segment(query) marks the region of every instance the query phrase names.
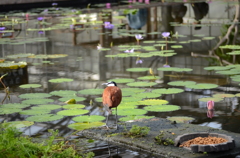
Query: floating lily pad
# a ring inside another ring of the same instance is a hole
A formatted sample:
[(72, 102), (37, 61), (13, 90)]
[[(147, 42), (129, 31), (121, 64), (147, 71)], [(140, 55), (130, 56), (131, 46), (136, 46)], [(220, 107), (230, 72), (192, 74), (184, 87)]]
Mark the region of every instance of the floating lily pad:
[(44, 109), (40, 109), (34, 110), (36, 109), (29, 109), (31, 110), (26, 110), (19, 112), (20, 114), (25, 115), (39, 115), (46, 114), (51, 112), (51, 110)]
[(133, 72), (144, 72), (149, 70), (149, 68), (129, 68), (127, 69), (126, 70), (126, 71)]
[(63, 97), (72, 96), (76, 96), (76, 93), (78, 92), (71, 90), (61, 90), (57, 91), (53, 91), (49, 93), (52, 95)]
[(219, 86), (215, 84), (204, 83), (200, 83), (198, 84), (194, 84), (185, 86), (188, 88), (195, 89), (211, 89), (216, 88)]
[(184, 92), (184, 90), (182, 89), (175, 88), (171, 88), (165, 89), (167, 88), (160, 88), (162, 89), (158, 89), (152, 90), (153, 93), (168, 94), (174, 94)]
[(62, 106), (54, 104), (46, 104), (44, 105), (40, 105), (32, 107), (32, 109), (36, 110), (40, 109), (39, 110), (47, 109), (48, 110), (53, 110), (62, 108)]
[(129, 96), (137, 94), (136, 93), (132, 91), (126, 91), (122, 92), (122, 94), (123, 97)]
[(27, 118), (26, 119), (26, 120), (36, 122), (42, 122), (55, 121), (63, 118), (64, 116), (53, 114), (44, 114), (42, 115), (31, 116)]
[(240, 74), (240, 71), (235, 71), (229, 70), (231, 71), (227, 70), (229, 71), (216, 71), (216, 73), (224, 75), (235, 75)]
[(172, 45), (171, 48), (183, 48), (183, 46), (181, 45)]
[(216, 37), (203, 37), (202, 40), (212, 40)]
[(138, 97), (134, 97), (130, 96), (132, 97), (124, 97), (122, 98), (122, 102), (133, 102), (140, 101), (143, 99)]
[(231, 52), (225, 54), (232, 55), (240, 55), (240, 51), (233, 51)]
[(178, 123), (188, 123), (194, 120), (195, 119), (191, 117), (181, 116), (174, 116), (172, 117), (168, 117), (167, 119), (171, 121), (176, 121)]
[(181, 107), (176, 105), (161, 105), (157, 106), (148, 106), (143, 108), (148, 111), (161, 112), (166, 112), (175, 111), (181, 109)]
[(63, 110), (58, 112), (57, 114), (59, 115), (68, 116), (72, 116), (85, 114), (89, 112), (89, 110), (79, 109), (72, 109), (70, 110)]
[(43, 85), (37, 84), (25, 84), (18, 86), (21, 88), (38, 88), (42, 86)]
[(128, 83), (127, 86), (129, 86), (132, 87), (130, 86), (135, 87), (151, 87), (155, 85), (157, 85), (157, 83), (153, 82), (131, 82), (133, 83)]
[(79, 97), (75, 96), (77, 97), (70, 97), (66, 98), (68, 97), (62, 98), (60, 98), (59, 101), (64, 102), (65, 102), (71, 99), (75, 99), (76, 102), (78, 102), (86, 100), (87, 99), (83, 97)]
[(181, 72), (188, 72), (193, 70), (190, 68), (185, 68), (171, 67), (160, 67), (162, 68), (158, 68), (157, 70), (162, 71), (168, 71)]
[(23, 100), (22, 103), (25, 104), (48, 104), (46, 103), (54, 102), (54, 100), (52, 99), (45, 99), (39, 98), (41, 99), (38, 98), (36, 98), (34, 99)]
[(85, 107), (85, 105), (81, 104), (70, 104), (62, 106), (64, 109), (80, 109)]
[(105, 119), (105, 117), (97, 115), (88, 115), (90, 116), (85, 115), (83, 116), (74, 117), (72, 120), (78, 122), (96, 122), (101, 121)]
[(11, 114), (16, 113), (21, 111), (23, 110), (19, 108), (13, 109), (15, 108), (1, 108), (0, 110), (0, 114)]
[(138, 101), (128, 102), (126, 102), (122, 101), (118, 107), (118, 108), (121, 107), (126, 107), (134, 105), (134, 106), (139, 105), (140, 105)]
[[(121, 116), (130, 115), (135, 115), (133, 116), (138, 115), (143, 115), (147, 113), (147, 111), (142, 109), (133, 109), (135, 110), (128, 108), (130, 109), (119, 109), (117, 110), (117, 114)], [(113, 114), (115, 114), (115, 110), (114, 109)]]
[(161, 78), (158, 76), (144, 76), (142, 77), (138, 77), (139, 80), (156, 80)]
[(97, 95), (102, 94), (104, 89), (86, 89), (78, 91), (79, 94), (86, 95)]
[(7, 58), (15, 59), (20, 58), (24, 58), (34, 55), (34, 54), (27, 53), (25, 54), (19, 54), (9, 55), (5, 57)]
[(195, 84), (197, 83), (193, 81), (171, 81), (173, 82), (169, 82), (166, 84), (173, 86), (185, 86)]
[(229, 67), (219, 66), (210, 66), (208, 67), (204, 67), (205, 70), (213, 70), (218, 71), (231, 69)]
[(12, 121), (10, 122), (5, 122), (3, 123), (4, 127), (5, 125), (9, 127), (21, 128), (28, 127), (34, 124), (34, 122), (28, 121)]
[(125, 83), (134, 82), (134, 79), (128, 78), (119, 78), (115, 79), (109, 79), (108, 82), (111, 81), (113, 81), (117, 83)]
[(77, 122), (79, 123), (75, 123), (68, 125), (69, 128), (79, 131), (86, 129), (93, 128), (93, 127), (97, 127), (105, 125), (105, 123), (101, 122), (95, 122), (87, 123), (83, 123)]
[(67, 78), (66, 78), (59, 78), (57, 79), (53, 79), (49, 80), (49, 82), (56, 83), (71, 82), (73, 81), (73, 79)]
[(168, 104), (168, 101), (167, 100), (153, 99), (145, 99), (147, 100), (139, 101), (139, 104), (144, 105), (159, 105)]
[(20, 109), (25, 108), (30, 106), (30, 104), (15, 103), (7, 103), (9, 104), (4, 104), (0, 105), (0, 110), (2, 108), (6, 108), (10, 109), (13, 108)]
[(154, 93), (150, 92), (142, 92), (144, 93), (140, 93), (132, 95), (133, 97), (142, 98), (142, 99), (147, 98), (156, 98), (161, 96), (161, 94)]
[(225, 46), (220, 46), (221, 49), (240, 49), (240, 46), (238, 45), (223, 45)]
[(129, 92), (129, 91), (132, 92), (136, 93), (140, 93), (145, 91), (145, 89), (135, 88), (122, 88), (121, 91), (122, 89), (122, 93)]
[(39, 54), (31, 56), (28, 58), (35, 58), (42, 59), (55, 58), (62, 58), (68, 56), (67, 54), (47, 54), (49, 55), (43, 54)]
[(206, 102), (210, 101), (219, 102), (223, 100), (223, 98), (207, 97), (202, 98), (198, 99), (199, 101)]
[(216, 98), (231, 98), (236, 96), (234, 94), (230, 94), (222, 93), (220, 94), (214, 94), (213, 97)]
[(26, 94), (22, 94), (17, 97), (25, 99), (34, 98), (44, 98), (51, 97), (51, 95), (47, 93), (24, 93)]
[(11, 69), (16, 69), (23, 68), (27, 66), (27, 63), (25, 62), (21, 62), (15, 63), (14, 61), (12, 62), (0, 62), (0, 68)]
[(153, 116), (147, 116), (142, 115), (138, 116), (130, 116), (122, 117), (118, 120), (123, 121), (128, 121), (133, 120), (146, 119), (150, 119), (155, 117)]

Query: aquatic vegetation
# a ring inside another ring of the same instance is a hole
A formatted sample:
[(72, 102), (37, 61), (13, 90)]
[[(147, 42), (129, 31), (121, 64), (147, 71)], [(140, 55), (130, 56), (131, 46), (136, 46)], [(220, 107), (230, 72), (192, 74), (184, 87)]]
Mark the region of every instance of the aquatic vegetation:
[(166, 133), (165, 135), (164, 131), (160, 131), (159, 135), (157, 135), (154, 139), (156, 144), (161, 145), (167, 145), (165, 146), (169, 145), (173, 145), (174, 143), (174, 141), (170, 138), (165, 138), (166, 136), (165, 137)]
[(123, 132), (123, 134), (124, 136), (133, 138), (144, 137), (147, 135), (148, 135), (149, 131), (150, 131), (150, 127), (143, 126), (143, 127), (136, 125), (132, 125), (132, 128), (128, 131)]

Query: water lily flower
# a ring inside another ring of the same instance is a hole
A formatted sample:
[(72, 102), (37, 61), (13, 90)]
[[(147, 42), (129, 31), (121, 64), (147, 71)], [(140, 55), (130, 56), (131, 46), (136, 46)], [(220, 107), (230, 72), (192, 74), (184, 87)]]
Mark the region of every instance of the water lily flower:
[(145, 4), (149, 4), (149, 0), (145, 0)]
[(109, 8), (107, 9), (111, 8), (111, 3), (106, 3), (106, 8)]
[(27, 21), (29, 20), (29, 14), (27, 12), (25, 16)]
[(163, 67), (170, 67), (170, 65), (166, 64), (164, 64)]
[(126, 53), (133, 53), (134, 51), (134, 47), (133, 49), (124, 51)]
[(45, 18), (41, 17), (38, 17), (37, 20), (39, 21), (41, 21)]
[(170, 32), (163, 32), (162, 34), (163, 38), (168, 38), (170, 36)]
[(98, 50), (102, 49), (102, 48), (101, 44), (98, 44), (97, 48)]
[(214, 109), (210, 110), (208, 110), (207, 113), (207, 117), (212, 118), (213, 118), (214, 114)]
[(137, 34), (136, 36), (135, 34), (135, 37), (137, 41), (143, 39), (143, 36), (141, 34)]
[(7, 28), (3, 27), (0, 27), (0, 30), (5, 30)]
[(138, 0), (139, 3), (142, 3), (144, 1), (142, 0)]
[(139, 59), (137, 59), (136, 62), (136, 64), (142, 64), (143, 62), (143, 60)]
[(214, 108), (214, 101), (210, 100), (212, 101), (208, 101), (207, 104), (207, 109), (209, 110), (213, 110)]
[(52, 7), (53, 5), (54, 7), (58, 5), (58, 3), (52, 3)]
[(38, 34), (44, 34), (44, 31), (38, 31)]
[(104, 22), (104, 25), (105, 29), (113, 29), (114, 27), (114, 25), (109, 22)]

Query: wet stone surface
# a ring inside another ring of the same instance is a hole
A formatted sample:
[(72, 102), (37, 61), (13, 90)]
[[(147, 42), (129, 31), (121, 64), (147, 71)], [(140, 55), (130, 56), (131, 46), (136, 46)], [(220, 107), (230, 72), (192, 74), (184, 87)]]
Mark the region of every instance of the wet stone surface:
[[(83, 135), (88, 138), (92, 138), (102, 140), (120, 146), (133, 150), (147, 152), (160, 157), (175, 157), (184, 158), (189, 157), (187, 158), (193, 157), (191, 158), (198, 157), (209, 157), (213, 158), (217, 157), (230, 156), (234, 157), (240, 154), (240, 134), (230, 132), (223, 130), (216, 129), (208, 127), (201, 126), (189, 124), (179, 123), (175, 124), (168, 120), (159, 118), (155, 118), (151, 119), (146, 119), (138, 120), (135, 122), (127, 122), (120, 125), (119, 126), (118, 130), (114, 129), (107, 129), (103, 127), (89, 129), (81, 132), (79, 134)], [(172, 145), (164, 146), (166, 145), (158, 145), (155, 141), (155, 137), (161, 133), (162, 131), (164, 139), (170, 139), (174, 141), (177, 137), (184, 134), (201, 132), (202, 133), (207, 133), (224, 134), (231, 137), (235, 140), (235, 146), (233, 149), (229, 149), (225, 151), (204, 153), (202, 152), (196, 153), (189, 150)], [(150, 127), (150, 131), (146, 137), (136, 138), (130, 138), (121, 134), (127, 130), (131, 129), (132, 125), (145, 126)]]

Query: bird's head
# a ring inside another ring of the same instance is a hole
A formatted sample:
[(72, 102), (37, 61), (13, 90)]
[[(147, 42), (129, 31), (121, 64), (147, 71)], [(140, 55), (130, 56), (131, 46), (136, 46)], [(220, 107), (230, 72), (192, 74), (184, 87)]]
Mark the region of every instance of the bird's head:
[(104, 83), (101, 85), (112, 86), (117, 86), (117, 84), (113, 81), (109, 81), (111, 82)]

